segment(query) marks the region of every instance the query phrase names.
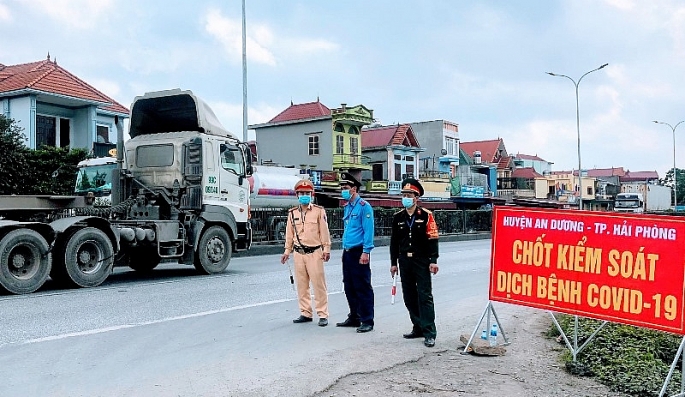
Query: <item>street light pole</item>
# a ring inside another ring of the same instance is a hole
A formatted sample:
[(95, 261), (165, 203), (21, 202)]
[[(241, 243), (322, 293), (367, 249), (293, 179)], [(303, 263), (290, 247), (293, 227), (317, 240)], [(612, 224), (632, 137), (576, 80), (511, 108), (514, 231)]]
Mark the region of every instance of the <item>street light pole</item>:
[(579, 179), (578, 183), (579, 189), (579, 209), (582, 210), (583, 208), (583, 204), (582, 171), (581, 158), (580, 139), (579, 116), (579, 99), (578, 88), (581, 81), (585, 76), (591, 73), (601, 69), (609, 65), (606, 63), (599, 67), (588, 72), (587, 72), (580, 77), (577, 82), (569, 76), (561, 74), (556, 74), (551, 72), (547, 72), (547, 74), (557, 77), (563, 77), (568, 79), (574, 84), (575, 88), (576, 101), (577, 131), (577, 145), (578, 167), (578, 173)]
[(678, 126), (685, 121), (685, 120), (679, 122), (674, 126), (672, 126), (668, 123), (663, 122), (654, 120), (654, 123), (666, 125), (672, 129), (673, 137), (673, 175), (674, 185), (673, 189), (674, 191), (674, 211), (677, 207), (677, 179), (676, 158), (676, 144), (675, 131)]

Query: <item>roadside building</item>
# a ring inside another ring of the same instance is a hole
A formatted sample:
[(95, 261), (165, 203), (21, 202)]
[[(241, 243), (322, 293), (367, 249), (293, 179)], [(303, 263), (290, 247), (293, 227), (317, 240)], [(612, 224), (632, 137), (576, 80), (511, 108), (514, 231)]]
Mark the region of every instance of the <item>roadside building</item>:
[(115, 116), (125, 119), (129, 118), (129, 110), (61, 66), (48, 55), (46, 60), (16, 65), (0, 65), (0, 110), (6, 118), (14, 119), (25, 135), (27, 148), (36, 149), (44, 145), (60, 147), (83, 148), (88, 150), (101, 149), (105, 153), (95, 153), (102, 156), (115, 145), (116, 139)]

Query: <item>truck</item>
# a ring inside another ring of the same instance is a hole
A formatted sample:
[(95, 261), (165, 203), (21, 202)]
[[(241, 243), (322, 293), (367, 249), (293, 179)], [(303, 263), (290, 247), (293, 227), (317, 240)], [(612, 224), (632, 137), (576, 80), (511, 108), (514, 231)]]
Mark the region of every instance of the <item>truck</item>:
[[(250, 188), (250, 220), (254, 240), (284, 240), (285, 236), (286, 218), (282, 210), (299, 205), (293, 188), (296, 182), (309, 176), (292, 167), (284, 167), (272, 165), (254, 165), (252, 175), (248, 177)], [(111, 207), (111, 174), (117, 167), (116, 157), (99, 157), (82, 160), (77, 165), (77, 171), (75, 182), (74, 194), (78, 196), (94, 196), (94, 207)]]
[(671, 202), (672, 192), (670, 188), (666, 186), (642, 183), (644, 184), (626, 185), (622, 186), (622, 192), (616, 195), (614, 203), (614, 211), (618, 212), (629, 213), (657, 212), (670, 210), (671, 206)]
[[(201, 274), (213, 274), (226, 271), (234, 251), (248, 250), (252, 242), (252, 231), (249, 219), (249, 177), (252, 173), (252, 163), (248, 146), (223, 127), (207, 104), (190, 91), (175, 89), (148, 93), (134, 99), (131, 109), (129, 140), (123, 143), (123, 121), (117, 117), (117, 167), (111, 177), (111, 206), (107, 208), (93, 208), (95, 190), (83, 196), (0, 196), (0, 290), (15, 294), (32, 293), (41, 287), (49, 277), (60, 284), (71, 287), (94, 287), (105, 281), (114, 266), (128, 266), (140, 272), (152, 271), (161, 261), (173, 261), (194, 266)], [(106, 194), (105, 186), (99, 177), (94, 189), (100, 188)]]
[(83, 196), (91, 195), (95, 198), (94, 205), (99, 207), (110, 206), (111, 201), (112, 178), (118, 166), (116, 157), (99, 157), (82, 160), (77, 165), (77, 171), (74, 191), (74, 195)]

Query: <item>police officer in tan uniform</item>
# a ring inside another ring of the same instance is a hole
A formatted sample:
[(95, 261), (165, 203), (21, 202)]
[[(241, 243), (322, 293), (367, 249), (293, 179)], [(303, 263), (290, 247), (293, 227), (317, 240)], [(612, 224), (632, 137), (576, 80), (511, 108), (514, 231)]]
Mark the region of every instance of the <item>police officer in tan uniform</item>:
[(328, 301), (326, 281), (324, 271), (324, 263), (330, 259), (331, 243), (326, 214), (324, 208), (313, 204), (314, 186), (310, 180), (301, 180), (296, 183), (294, 189), (298, 197), (299, 205), (289, 210), (285, 238), (285, 250), (280, 261), (284, 265), (294, 251), (295, 277), (297, 286), (299, 305), (301, 315), (292, 322), (297, 323), (313, 322), (312, 305), (310, 291), (310, 281), (313, 288), (317, 314), (319, 318), (318, 325), (323, 327), (328, 325)]

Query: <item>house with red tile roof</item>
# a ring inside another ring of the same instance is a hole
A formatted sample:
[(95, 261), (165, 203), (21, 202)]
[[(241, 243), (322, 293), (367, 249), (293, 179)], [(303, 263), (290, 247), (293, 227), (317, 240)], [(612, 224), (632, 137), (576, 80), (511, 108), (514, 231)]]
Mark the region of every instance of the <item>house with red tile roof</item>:
[(23, 132), (27, 140), (27, 146), (34, 149), (46, 145), (51, 146), (93, 149), (94, 143), (109, 143), (116, 142), (115, 117), (129, 118), (129, 110), (92, 86), (71, 73), (50, 59), (49, 54), (46, 60), (16, 65), (4, 65), (0, 63), (0, 110), (6, 118), (13, 119)]
[(493, 140), (489, 140), (465, 142), (460, 142), (460, 147), (463, 152), (472, 159), (474, 164), (497, 164), (497, 178), (510, 178), (513, 165), (512, 160), (508, 154), (502, 138)]
[(361, 181), (361, 172), (372, 168), (362, 159), (361, 128), (373, 122), (373, 110), (361, 105), (348, 107), (344, 102), (339, 108), (331, 109), (322, 103), (318, 101), (300, 104), (293, 103), (266, 123), (252, 125), (248, 127), (255, 131), (258, 162), (298, 167), (322, 171), (322, 185), (337, 188), (338, 172), (348, 171)]
[(389, 126), (381, 126), (362, 129), (361, 135), (362, 139), (362, 152), (371, 168), (362, 172), (363, 180), (372, 181), (370, 190), (376, 190), (386, 192), (396, 189), (399, 194), (401, 181), (407, 177), (419, 178), (419, 156), (425, 149), (421, 148), (410, 124), (398, 124)]

